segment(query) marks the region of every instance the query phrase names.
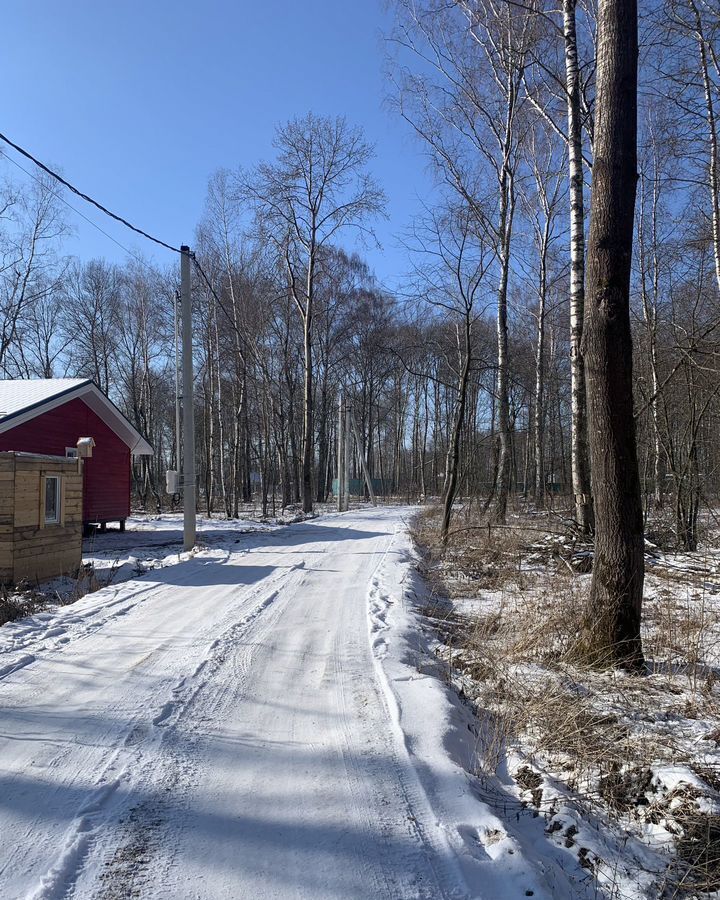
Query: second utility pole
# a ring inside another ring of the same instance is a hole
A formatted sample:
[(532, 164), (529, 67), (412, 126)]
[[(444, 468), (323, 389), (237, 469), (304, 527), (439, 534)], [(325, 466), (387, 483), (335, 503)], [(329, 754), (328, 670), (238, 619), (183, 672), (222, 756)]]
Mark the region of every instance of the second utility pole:
[(346, 399), (345, 403), (344, 420), (344, 462), (343, 466), (344, 474), (344, 485), (343, 489), (344, 503), (344, 511), (349, 511), (350, 501), (350, 478), (351, 456), (350, 416), (350, 408)]
[(189, 246), (181, 245), (181, 306), (182, 328), (182, 354), (183, 440), (182, 482), (183, 494), (184, 522), (184, 548), (187, 552), (194, 547), (196, 538), (196, 498), (195, 443), (193, 393), (192, 326), (191, 282), (191, 255)]
[(338, 404), (337, 464), (337, 504), (338, 512), (346, 511), (346, 480), (345, 463), (346, 455), (345, 446), (349, 438), (345, 431), (345, 423), (344, 400), (342, 392), (340, 392)]

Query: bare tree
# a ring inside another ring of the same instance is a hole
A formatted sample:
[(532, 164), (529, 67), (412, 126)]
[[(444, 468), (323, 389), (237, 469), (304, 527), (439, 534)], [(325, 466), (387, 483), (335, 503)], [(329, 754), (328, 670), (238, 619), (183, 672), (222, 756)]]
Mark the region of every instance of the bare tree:
[(461, 435), (465, 426), (469, 384), (475, 360), (474, 331), (477, 319), (485, 313), (484, 308), (478, 309), (478, 300), (492, 256), (483, 221), (478, 222), (471, 209), (465, 204), (457, 204), (446, 210), (432, 212), (416, 225), (412, 248), (421, 254), (417, 267), (418, 295), (424, 298), (439, 315), (438, 325), (446, 324), (453, 336), (454, 352), (447, 362), (456, 385), (447, 445), (441, 536), (444, 543), (447, 539), (453, 506), (458, 491)]
[(19, 335), (24, 317), (30, 313), (34, 304), (57, 291), (63, 270), (63, 263), (58, 258), (59, 241), (67, 232), (67, 226), (56, 195), (47, 179), (39, 178), (31, 186), (21, 189), (7, 182), (0, 189), (0, 370), (8, 373), (8, 352), (19, 349)]
[(670, 0), (670, 15), (672, 24), (689, 38), (695, 52), (695, 65), (689, 73), (684, 73), (684, 81), (681, 94), (681, 103), (685, 111), (692, 109), (695, 118), (702, 120), (701, 154), (705, 170), (703, 180), (705, 184), (710, 207), (710, 230), (717, 288), (720, 292), (720, 118), (720, 17), (716, 5), (696, 0)]
[(602, 0), (599, 7), (597, 90), (593, 176), (587, 263), (587, 301), (584, 324), (583, 344), (588, 392), (589, 432), (596, 520), (595, 556), (586, 625), (589, 653), (599, 662), (638, 670), (643, 664), (640, 628), (644, 575), (644, 530), (633, 411), (632, 348), (629, 304), (637, 166), (637, 0)]
[(277, 153), (276, 162), (260, 164), (252, 175), (242, 179), (242, 190), (254, 200), (264, 232), (285, 263), (289, 292), (301, 318), (303, 330), (304, 376), (302, 475), (304, 512), (313, 511), (314, 419), (313, 400), (313, 335), (315, 294), (322, 249), (346, 228), (366, 229), (369, 220), (383, 212), (385, 199), (383, 193), (366, 170), (374, 152), (360, 130), (349, 126), (344, 118), (331, 119), (310, 114), (291, 121), (277, 130), (274, 143)]
[[(533, 398), (532, 447), (535, 469), (533, 481), (533, 498), (538, 509), (545, 505), (545, 473), (546, 357), (547, 329), (549, 297), (553, 282), (552, 266), (555, 247), (561, 234), (558, 227), (563, 198), (565, 147), (561, 144), (558, 149), (558, 139), (544, 121), (538, 121), (531, 129), (526, 150), (527, 166), (532, 176), (522, 193), (524, 211), (532, 230), (537, 253), (528, 259), (528, 268), (532, 269), (529, 279), (537, 296), (535, 365)], [(558, 275), (566, 270), (563, 264)]]
[(411, 53), (420, 60), (423, 71), (412, 74), (401, 69), (398, 104), (401, 114), (427, 145), (441, 181), (472, 208), (477, 218), (492, 224), (497, 270), (497, 313), (496, 324), (497, 372), (496, 386), (499, 450), (494, 489), (496, 497), (495, 519), (505, 522), (511, 477), (512, 427), (510, 408), (510, 356), (508, 324), (508, 296), (512, 265), (513, 230), (516, 208), (516, 182), (525, 127), (522, 118), (524, 74), (538, 19), (531, 3), (528, 7), (491, 0), (461, 0), (457, 4), (417, 3), (412, 0), (396, 0), (403, 17), (394, 41), (401, 51)]
[(571, 466), (576, 520), (580, 529), (587, 533), (593, 529), (593, 513), (587, 438), (587, 412), (585, 375), (581, 348), (585, 298), (585, 229), (581, 103), (582, 91), (579, 63), (576, 18), (577, 0), (563, 0), (563, 29), (566, 75), (567, 128), (570, 204), (570, 248), (571, 266), (570, 289), (570, 315), (571, 337), (570, 349), (572, 426), (571, 431)]
[(92, 378), (104, 393), (109, 393), (117, 367), (116, 351), (121, 328), (121, 307), (123, 274), (120, 268), (101, 259), (95, 259), (84, 265), (77, 264), (73, 267), (66, 280), (67, 300), (63, 316), (63, 332), (72, 337), (74, 351), (72, 368), (75, 374)]

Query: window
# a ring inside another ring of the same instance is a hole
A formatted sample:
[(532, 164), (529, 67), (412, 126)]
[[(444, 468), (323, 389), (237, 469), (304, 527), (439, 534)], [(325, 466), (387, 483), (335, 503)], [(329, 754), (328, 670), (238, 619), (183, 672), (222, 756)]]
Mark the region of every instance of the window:
[(60, 476), (45, 476), (45, 524), (57, 524), (60, 520)]
[(66, 447), (65, 453), (67, 458), (78, 458), (78, 447)]

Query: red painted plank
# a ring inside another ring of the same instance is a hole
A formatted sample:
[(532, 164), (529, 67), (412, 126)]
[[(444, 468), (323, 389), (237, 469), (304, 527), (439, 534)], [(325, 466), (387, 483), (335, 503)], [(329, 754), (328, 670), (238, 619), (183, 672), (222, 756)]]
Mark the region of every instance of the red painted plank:
[(64, 455), (67, 447), (74, 447), (80, 437), (91, 436), (95, 441), (93, 457), (84, 461), (84, 522), (114, 521), (126, 518), (130, 512), (131, 466), (130, 449), (101, 418), (80, 399), (76, 398), (0, 434), (0, 451), (18, 451)]

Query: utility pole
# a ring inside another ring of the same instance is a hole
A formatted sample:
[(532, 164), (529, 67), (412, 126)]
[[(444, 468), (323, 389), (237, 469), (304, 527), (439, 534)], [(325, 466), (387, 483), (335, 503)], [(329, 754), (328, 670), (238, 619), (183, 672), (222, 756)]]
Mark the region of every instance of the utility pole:
[(344, 511), (348, 511), (350, 503), (350, 460), (351, 449), (350, 426), (350, 407), (346, 400), (345, 406), (344, 431)]
[(183, 453), (182, 480), (184, 503), (184, 548), (187, 552), (194, 547), (196, 538), (196, 484), (195, 461), (195, 443), (193, 393), (192, 326), (191, 287), (191, 254), (189, 246), (181, 245), (181, 303), (182, 325), (183, 411)]
[(179, 473), (181, 466), (181, 404), (180, 349), (180, 322), (179, 318), (180, 312), (179, 308), (180, 294), (177, 290), (174, 296), (174, 335), (175, 357), (175, 417), (176, 469)]
[(344, 511), (344, 497), (345, 479), (344, 470), (344, 416), (343, 397), (342, 392), (340, 392), (338, 404), (339, 409), (338, 418), (337, 453), (337, 506), (338, 512)]

